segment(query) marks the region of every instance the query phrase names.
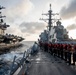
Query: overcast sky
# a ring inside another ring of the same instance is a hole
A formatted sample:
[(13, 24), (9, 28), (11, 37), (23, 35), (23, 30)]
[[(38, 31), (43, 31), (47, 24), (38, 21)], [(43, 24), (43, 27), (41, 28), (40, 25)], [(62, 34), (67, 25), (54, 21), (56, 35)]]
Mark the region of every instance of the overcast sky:
[(62, 24), (63, 24), (65, 28), (67, 28), (69, 32), (69, 36), (75, 38), (76, 38), (76, 33), (75, 35), (76, 29), (76, 0), (0, 0), (0, 5), (7, 7), (5, 8), (7, 9), (3, 10), (3, 14), (5, 14), (7, 16), (5, 20), (8, 23), (6, 24), (10, 24), (10, 26), (7, 30), (7, 33), (9, 33), (22, 36), (27, 40), (29, 41), (30, 40), (37, 40), (40, 33), (45, 29), (46, 29), (47, 24), (38, 20), (40, 19), (38, 18), (43, 17), (41, 16), (42, 12), (47, 13), (49, 8), (49, 4), (51, 3), (52, 4), (52, 8), (53, 12), (61, 13), (60, 14), (61, 19), (62, 17)]

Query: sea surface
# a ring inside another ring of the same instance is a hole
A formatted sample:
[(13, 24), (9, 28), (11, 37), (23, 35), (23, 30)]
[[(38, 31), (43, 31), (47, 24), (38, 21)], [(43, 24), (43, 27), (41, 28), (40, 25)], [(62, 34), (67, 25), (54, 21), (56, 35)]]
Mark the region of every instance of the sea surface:
[[(11, 65), (15, 55), (17, 58), (20, 58), (23, 57), (23, 53), (28, 50), (33, 46), (34, 43), (34, 41), (23, 41), (22, 44), (24, 44), (21, 46), (17, 48), (14, 48), (14, 49), (10, 50), (10, 52), (8, 52), (5, 54), (0, 55), (0, 75), (5, 75), (4, 72), (6, 72), (6, 70), (8, 70), (9, 67), (10, 67), (10, 65)], [(6, 75), (8, 75), (6, 74)]]

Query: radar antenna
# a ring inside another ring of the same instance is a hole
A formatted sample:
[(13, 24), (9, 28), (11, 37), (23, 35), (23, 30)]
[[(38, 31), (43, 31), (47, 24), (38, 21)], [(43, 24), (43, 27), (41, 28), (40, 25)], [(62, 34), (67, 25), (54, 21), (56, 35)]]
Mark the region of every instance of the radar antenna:
[(50, 10), (48, 11), (49, 12), (41, 15), (45, 15), (49, 17), (50, 18), (46, 19), (40, 18), (40, 20), (44, 20), (46, 23), (48, 21), (49, 32), (51, 30), (52, 24), (52, 20), (56, 20), (51, 18), (53, 17), (51, 16), (60, 15), (57, 13), (52, 13), (51, 4), (50, 5)]

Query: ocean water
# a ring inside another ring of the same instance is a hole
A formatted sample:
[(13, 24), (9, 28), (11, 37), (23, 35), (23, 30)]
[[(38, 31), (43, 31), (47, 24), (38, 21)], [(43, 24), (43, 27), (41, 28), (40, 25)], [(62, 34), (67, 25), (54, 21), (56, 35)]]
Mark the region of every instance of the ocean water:
[[(22, 57), (23, 57), (23, 53), (29, 49), (31, 48), (34, 43), (34, 41), (23, 41), (22, 43), (23, 45), (21, 47), (15, 48), (11, 50), (9, 50), (11, 51), (5, 54), (0, 55), (0, 75), (4, 75), (3, 72), (3, 71), (8, 70), (8, 69), (10, 66), (14, 58), (15, 55), (18, 59)], [(7, 75), (7, 74), (6, 73), (6, 75)]]
[(22, 47), (11, 49), (13, 50), (9, 50), (11, 51), (5, 54), (0, 55), (0, 60), (9, 61), (13, 61), (11, 60), (15, 57), (13, 56), (18, 56), (18, 57), (22, 55), (20, 54), (24, 55), (23, 54), (27, 49), (31, 48), (31, 47), (34, 43), (34, 41), (24, 41), (22, 42), (23, 46)]

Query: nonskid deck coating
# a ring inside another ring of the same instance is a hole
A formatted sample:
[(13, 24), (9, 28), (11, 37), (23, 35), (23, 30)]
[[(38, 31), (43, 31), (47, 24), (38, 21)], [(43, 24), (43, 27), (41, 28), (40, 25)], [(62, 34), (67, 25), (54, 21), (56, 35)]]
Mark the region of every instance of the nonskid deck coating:
[(27, 71), (27, 75), (76, 75), (76, 70), (72, 68), (70, 67), (72, 66), (67, 65), (64, 61), (59, 58), (53, 56), (49, 53), (42, 51), (40, 51), (37, 53), (38, 54), (30, 57), (31, 63), (31, 64)]

